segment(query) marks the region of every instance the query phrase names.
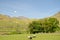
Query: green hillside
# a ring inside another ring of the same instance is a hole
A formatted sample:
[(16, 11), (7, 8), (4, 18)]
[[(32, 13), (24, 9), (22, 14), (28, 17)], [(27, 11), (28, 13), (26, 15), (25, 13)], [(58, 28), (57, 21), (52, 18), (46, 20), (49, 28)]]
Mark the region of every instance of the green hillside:
[(60, 22), (60, 12), (57, 13), (51, 17), (57, 18)]
[[(30, 19), (23, 17), (18, 18), (16, 17), (8, 17), (10, 16), (0, 14), (0, 34), (3, 33), (3, 34), (7, 32), (18, 31), (19, 29), (21, 33), (21, 31), (26, 31), (28, 28), (28, 24), (32, 21)], [(20, 20), (20, 18), (21, 18), (21, 19)]]
[[(5, 15), (0, 14), (0, 34), (5, 34), (15, 32), (19, 33), (17, 32), (22, 33), (27, 33), (28, 31), (27, 32), (28, 28), (29, 23), (32, 23), (30, 22), (35, 21), (39, 19), (30, 19), (26, 17), (21, 16), (17, 17), (12, 17)], [(52, 17), (57, 18), (59, 21), (60, 24), (60, 12), (59, 12), (54, 15), (50, 17)], [(41, 19), (40, 18), (40, 20), (41, 20)], [(59, 26), (60, 26), (60, 25), (59, 24)]]

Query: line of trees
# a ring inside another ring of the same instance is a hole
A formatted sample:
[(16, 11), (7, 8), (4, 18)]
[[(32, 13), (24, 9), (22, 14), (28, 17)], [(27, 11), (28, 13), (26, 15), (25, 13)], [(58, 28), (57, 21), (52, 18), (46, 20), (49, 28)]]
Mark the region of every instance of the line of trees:
[(31, 21), (33, 22), (29, 24), (29, 29), (30, 33), (34, 33), (32, 34), (37, 33), (50, 33), (57, 32), (55, 31), (59, 28), (58, 24), (59, 26), (59, 21), (55, 18), (44, 18), (46, 19), (41, 19), (37, 21)]

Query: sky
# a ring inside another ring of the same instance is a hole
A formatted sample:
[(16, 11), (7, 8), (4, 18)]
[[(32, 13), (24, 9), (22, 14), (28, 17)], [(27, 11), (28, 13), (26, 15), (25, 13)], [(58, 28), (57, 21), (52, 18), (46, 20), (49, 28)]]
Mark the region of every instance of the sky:
[(60, 11), (60, 0), (0, 0), (0, 14), (8, 15), (12, 17), (25, 16), (23, 17), (34, 18), (43, 18), (51, 16), (55, 14)]

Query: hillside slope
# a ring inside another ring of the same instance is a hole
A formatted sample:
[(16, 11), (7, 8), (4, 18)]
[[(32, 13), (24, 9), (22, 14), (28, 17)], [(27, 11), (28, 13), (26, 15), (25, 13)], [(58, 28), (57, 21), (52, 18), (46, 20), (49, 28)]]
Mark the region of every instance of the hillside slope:
[(5, 15), (0, 14), (0, 34), (1, 32), (5, 32), (16, 31), (20, 31), (18, 30), (23, 31), (29, 30), (28, 29), (28, 25), (31, 21), (31, 20), (27, 18), (22, 16), (20, 17), (12, 17)]
[[(3, 32), (8, 32), (15, 31), (19, 31), (20, 29), (20, 32), (25, 31), (29, 30), (28, 29), (29, 22), (30, 23), (32, 23), (30, 22), (35, 21), (39, 19), (30, 19), (26, 17), (22, 16), (16, 17), (12, 17), (5, 15), (0, 14), (0, 35), (2, 31)], [(60, 12), (59, 12), (54, 15), (50, 17), (57, 18), (59, 20), (59, 24), (60, 22)], [(48, 16), (47, 18), (49, 18)], [(60, 27), (60, 24), (59, 25)]]

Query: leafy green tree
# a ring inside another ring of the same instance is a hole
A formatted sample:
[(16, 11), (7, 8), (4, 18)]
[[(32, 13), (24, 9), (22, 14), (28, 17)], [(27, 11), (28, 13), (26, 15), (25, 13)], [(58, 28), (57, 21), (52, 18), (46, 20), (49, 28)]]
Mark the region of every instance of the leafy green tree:
[(55, 32), (57, 30), (59, 22), (56, 18), (48, 18), (44, 19), (36, 21), (31, 21), (33, 22), (29, 25), (30, 33), (38, 33), (43, 32), (44, 33)]
[(59, 26), (57, 25), (59, 25), (59, 21), (55, 18), (49, 18), (48, 20), (50, 24), (49, 32), (50, 31), (51, 32), (55, 32)]

